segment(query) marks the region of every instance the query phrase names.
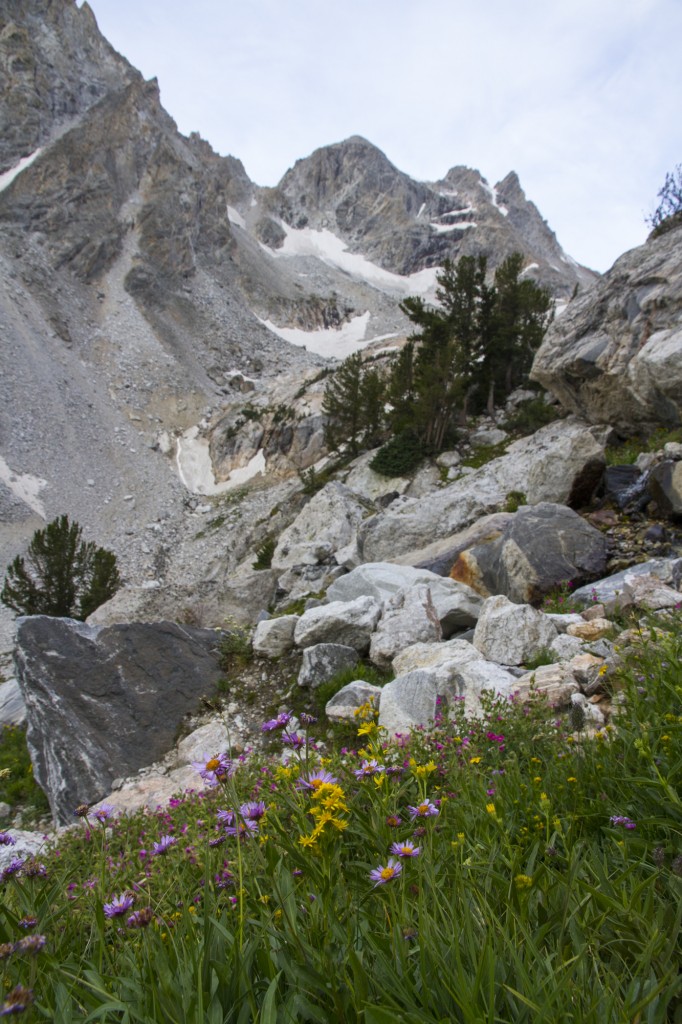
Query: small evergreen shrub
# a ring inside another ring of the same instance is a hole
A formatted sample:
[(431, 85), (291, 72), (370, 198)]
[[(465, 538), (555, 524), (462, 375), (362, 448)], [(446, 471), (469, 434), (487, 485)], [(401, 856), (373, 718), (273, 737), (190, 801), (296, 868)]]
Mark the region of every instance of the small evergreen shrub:
[(511, 513), (516, 512), (520, 506), (527, 504), (527, 498), (524, 492), (514, 490), (509, 492), (506, 496), (505, 511)]
[(513, 413), (508, 416), (503, 424), (503, 428), (510, 432), (525, 435), (531, 434), (551, 422), (561, 417), (563, 414), (558, 407), (547, 403), (542, 396), (521, 402)]
[(416, 470), (427, 454), (417, 436), (411, 432), (407, 431), (397, 434), (381, 447), (370, 463), (370, 468), (382, 475), (388, 477), (397, 477), (411, 474)]
[(256, 548), (256, 560), (252, 563), (252, 567), (256, 570), (264, 570), (270, 568), (272, 563), (272, 559), (277, 543), (276, 537), (268, 537)]

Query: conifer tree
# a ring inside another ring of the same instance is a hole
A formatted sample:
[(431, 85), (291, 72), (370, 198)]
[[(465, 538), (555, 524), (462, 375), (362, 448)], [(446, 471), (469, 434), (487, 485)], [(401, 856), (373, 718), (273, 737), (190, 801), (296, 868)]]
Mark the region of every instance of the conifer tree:
[(7, 569), (6, 578), (0, 597), (3, 603), (22, 615), (45, 615), (84, 619), (97, 607), (112, 596), (121, 584), (115, 554), (92, 543), (83, 541), (81, 527), (76, 523), (70, 523), (67, 516), (62, 515), (34, 534), (25, 557), (17, 556)]

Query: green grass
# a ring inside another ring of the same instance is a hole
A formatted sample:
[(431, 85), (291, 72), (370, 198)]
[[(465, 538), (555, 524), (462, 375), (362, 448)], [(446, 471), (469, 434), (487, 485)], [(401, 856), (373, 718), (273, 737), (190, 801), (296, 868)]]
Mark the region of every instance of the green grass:
[(46, 796), (34, 780), (32, 765), (26, 743), (26, 731), (24, 727), (3, 724), (0, 728), (0, 802), (5, 802), (13, 808), (20, 806), (23, 812), (25, 826), (49, 814), (49, 805)]
[(638, 436), (629, 439), (620, 445), (607, 447), (605, 451), (606, 465), (619, 465), (634, 464), (641, 453), (653, 452), (662, 448), (667, 442), (682, 442), (682, 428), (660, 428), (646, 437)]
[[(85, 820), (40, 859), (47, 873), (23, 870), (6, 878), (0, 914), (4, 997), (19, 984), (33, 990), (34, 1004), (23, 1020), (246, 1024), (340, 1021), (344, 1024), (674, 1024), (682, 1015), (680, 966), (682, 922), (682, 620), (679, 612), (653, 639), (625, 657), (617, 685), (624, 687), (621, 713), (597, 737), (575, 739), (569, 718), (541, 703), (487, 698), (481, 718), (466, 718), (461, 701), (441, 705), (434, 725), (394, 744), (381, 734), (372, 718), (360, 719), (354, 749), (331, 753), (304, 746), (283, 765), (281, 732), (272, 758), (243, 755), (234, 774), (206, 793), (184, 793), (167, 808), (103, 823)], [(245, 842), (226, 834), (217, 812), (232, 809), (243, 826), (247, 800), (264, 800), (268, 811)], [(132, 909), (150, 911), (148, 927), (129, 927), (128, 915), (106, 918), (102, 904), (126, 892), (134, 898)], [(46, 936), (44, 948), (32, 954), (16, 944), (27, 931), (18, 924), (28, 914), (36, 917), (35, 933)], [(336, 781), (314, 791), (301, 785), (321, 758)], [(419, 855), (390, 862), (392, 843), (419, 847)], [(152, 854), (163, 835), (177, 839), (164, 854)], [(384, 770), (363, 769), (373, 758)]]

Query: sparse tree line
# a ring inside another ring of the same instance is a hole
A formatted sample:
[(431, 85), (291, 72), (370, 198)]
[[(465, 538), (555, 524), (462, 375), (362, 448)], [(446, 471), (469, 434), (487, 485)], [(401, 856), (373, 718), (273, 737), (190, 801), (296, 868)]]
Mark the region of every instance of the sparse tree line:
[(400, 307), (416, 329), (386, 372), (363, 360), (359, 352), (346, 359), (328, 381), (322, 408), (327, 418), (325, 441), (332, 451), (344, 448), (352, 455), (389, 441), (389, 445), (412, 449), (417, 454), (441, 451), (453, 438), (455, 427), (469, 416), (486, 410), (492, 415), (495, 406), (527, 379), (534, 355), (551, 320), (553, 305), (550, 293), (522, 275), (524, 258), (519, 253), (509, 256), (497, 269), (492, 283), (487, 284), (487, 258), (464, 256), (454, 265), (448, 261), (438, 276), (437, 307), (427, 306), (421, 297), (409, 297)]

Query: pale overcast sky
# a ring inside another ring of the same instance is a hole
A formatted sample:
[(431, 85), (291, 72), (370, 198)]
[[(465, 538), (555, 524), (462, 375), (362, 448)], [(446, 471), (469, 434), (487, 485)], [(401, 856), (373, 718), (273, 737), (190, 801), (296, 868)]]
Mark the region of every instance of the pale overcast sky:
[(336, 0), (89, 0), (104, 36), (147, 78), (158, 77), (163, 105), (185, 134), (197, 130), (220, 153), (238, 157), (255, 183), (273, 186), (293, 163), (318, 148), (359, 133), (379, 147), (396, 166), (418, 180), (435, 181), (457, 163), (477, 168), (493, 184), (515, 169), (528, 198), (536, 204), (566, 251), (580, 262), (604, 272), (623, 251), (643, 242), (648, 231), (643, 217), (652, 210), (666, 173), (682, 162), (682, 0)]

